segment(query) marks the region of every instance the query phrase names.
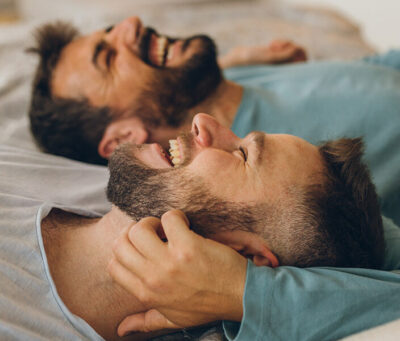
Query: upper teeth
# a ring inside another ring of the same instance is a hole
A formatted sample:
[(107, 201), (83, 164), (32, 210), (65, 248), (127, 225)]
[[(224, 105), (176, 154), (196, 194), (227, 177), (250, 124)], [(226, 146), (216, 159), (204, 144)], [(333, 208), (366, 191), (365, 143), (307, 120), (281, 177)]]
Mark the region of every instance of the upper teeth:
[(179, 148), (177, 140), (169, 140), (170, 147), (169, 151), (171, 156), (171, 160), (175, 167), (181, 163), (181, 160)]
[(165, 37), (159, 37), (157, 40), (157, 57), (159, 66), (162, 66), (164, 63), (165, 50), (168, 44), (168, 39)]
[(173, 46), (172, 44), (168, 46), (167, 58), (165, 59), (169, 60), (173, 58), (173, 49), (174, 51)]

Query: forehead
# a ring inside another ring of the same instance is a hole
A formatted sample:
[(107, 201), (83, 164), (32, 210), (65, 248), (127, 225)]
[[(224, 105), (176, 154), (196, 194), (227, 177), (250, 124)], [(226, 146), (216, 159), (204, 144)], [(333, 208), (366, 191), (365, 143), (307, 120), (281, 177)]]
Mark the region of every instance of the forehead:
[(323, 169), (323, 162), (317, 147), (303, 139), (292, 135), (280, 134), (266, 134), (265, 137), (262, 159), (262, 167), (264, 172), (275, 176), (280, 179), (303, 185), (312, 183), (316, 178), (317, 174), (321, 173)]
[(100, 81), (98, 72), (92, 64), (92, 59), (94, 47), (104, 34), (104, 31), (97, 31), (91, 34), (79, 37), (74, 40), (64, 47), (62, 51), (58, 62), (52, 76), (52, 91), (54, 95), (61, 97), (75, 98), (86, 97), (86, 92), (90, 84), (95, 84), (96, 81)]

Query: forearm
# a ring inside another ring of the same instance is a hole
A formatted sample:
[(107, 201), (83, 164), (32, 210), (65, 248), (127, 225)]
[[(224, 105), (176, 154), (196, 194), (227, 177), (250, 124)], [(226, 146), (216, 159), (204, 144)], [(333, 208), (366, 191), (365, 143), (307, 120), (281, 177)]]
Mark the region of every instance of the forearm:
[(218, 58), (218, 62), (221, 68), (225, 68), (248, 65), (261, 64), (270, 64), (289, 63), (305, 61), (308, 59), (304, 48), (287, 40), (275, 40), (266, 45), (246, 46), (238, 46), (231, 49), (224, 55)]

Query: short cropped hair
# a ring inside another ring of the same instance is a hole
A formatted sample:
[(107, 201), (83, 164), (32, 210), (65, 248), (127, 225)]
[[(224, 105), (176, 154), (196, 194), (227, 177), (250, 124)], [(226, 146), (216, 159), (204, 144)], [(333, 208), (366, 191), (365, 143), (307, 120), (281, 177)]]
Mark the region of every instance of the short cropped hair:
[(98, 146), (107, 126), (111, 121), (110, 109), (106, 107), (92, 107), (86, 99), (79, 100), (59, 98), (52, 94), (51, 83), (54, 70), (59, 60), (63, 48), (80, 35), (78, 30), (69, 23), (61, 22), (56, 22), (40, 26), (34, 33), (36, 45), (26, 51), (36, 53), (40, 58), (32, 86), (31, 100), (29, 112), (30, 128), (37, 144), (43, 151), (81, 161), (97, 164), (106, 164), (107, 160), (103, 159), (98, 153)]
[(294, 193), (288, 203), (281, 208), (286, 211), (274, 215), (280, 217), (272, 222), (278, 226), (265, 232), (265, 238), (280, 260), (281, 264), (300, 266), (300, 267), (323, 266), (380, 268), (383, 262), (384, 254), (384, 243), (382, 219), (375, 187), (372, 181), (367, 167), (362, 161), (364, 146), (361, 138), (344, 138), (322, 144), (318, 149), (324, 164), (322, 175), (323, 183), (311, 185), (300, 189), (288, 189)]

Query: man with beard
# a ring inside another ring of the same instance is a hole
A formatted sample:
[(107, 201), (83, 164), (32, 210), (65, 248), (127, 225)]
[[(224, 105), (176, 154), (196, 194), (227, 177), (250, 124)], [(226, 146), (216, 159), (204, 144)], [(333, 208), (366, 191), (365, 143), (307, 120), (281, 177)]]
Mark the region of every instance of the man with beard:
[[(224, 126), (231, 127), (240, 138), (254, 130), (293, 134), (313, 143), (334, 138), (363, 136), (366, 144), (366, 160), (375, 181), (383, 213), (399, 223), (400, 189), (400, 155), (395, 147), (400, 144), (399, 110), (400, 106), (400, 53), (395, 51), (383, 56), (372, 57), (362, 61), (340, 62), (320, 62), (283, 66), (251, 66), (227, 70), (224, 77), (217, 62), (215, 46), (209, 37), (198, 36), (183, 40), (167, 38), (144, 26), (137, 17), (129, 18), (114, 26), (82, 37), (74, 28), (66, 24), (46, 25), (37, 34), (37, 50), (41, 58), (34, 83), (30, 115), (32, 131), (40, 146), (49, 152), (84, 161), (102, 163), (119, 143), (128, 141), (136, 143), (159, 143), (166, 149), (169, 140), (190, 126), (191, 119), (197, 112), (209, 112)], [(264, 59), (260, 59), (259, 49), (236, 49), (221, 60), (221, 65), (229, 65), (258, 62), (272, 62), (304, 59), (304, 52), (294, 45), (276, 44), (264, 51)]]
[[(141, 218), (130, 204), (140, 198), (144, 210), (141, 215), (160, 216), (159, 206), (163, 210), (175, 207), (182, 207), (189, 219), (172, 213), (165, 219), (146, 218), (129, 230), (129, 238), (121, 238), (114, 247), (115, 259), (110, 263), (109, 270), (114, 279), (130, 292), (140, 295), (142, 302), (146, 302), (147, 311), (127, 317), (119, 327), (119, 335), (124, 335), (131, 331), (144, 331), (191, 326), (219, 319), (241, 322), (241, 325), (225, 323), (225, 334), (231, 340), (274, 339), (336, 339), (377, 324), (377, 302), (366, 303), (363, 288), (378, 290), (379, 303), (389, 300), (381, 290), (389, 283), (374, 280), (376, 273), (356, 269), (335, 271), (324, 269), (301, 270), (292, 268), (259, 271), (253, 265), (286, 265), (309, 266), (322, 265), (330, 252), (317, 242), (305, 236), (311, 231), (319, 242), (330, 244), (333, 240), (326, 234), (318, 234), (324, 230), (317, 221), (311, 221), (306, 218), (314, 215), (312, 196), (302, 196), (299, 184), (321, 184), (321, 171), (349, 176), (345, 182), (352, 187), (361, 189), (362, 177), (344, 160), (359, 152), (354, 140), (343, 140), (319, 148), (323, 163), (323, 167), (308, 143), (297, 141), (292, 136), (253, 133), (241, 140), (206, 114), (199, 114), (194, 117), (191, 135), (180, 135), (173, 146), (171, 153), (174, 159), (174, 149), (179, 149), (178, 168), (171, 168), (159, 146), (122, 147), (116, 152), (109, 165), (111, 172), (108, 190), (108, 198), (121, 209), (136, 219)], [(230, 272), (219, 274), (214, 258), (229, 256), (213, 249), (217, 244), (206, 245), (189, 227), (196, 232), (198, 213), (192, 211), (198, 202), (204, 202), (200, 211), (205, 214), (204, 227), (209, 219), (222, 233), (205, 233), (213, 239), (227, 244), (253, 261), (248, 263), (246, 283), (237, 276), (243, 272), (233, 263), (224, 263)], [(345, 218), (332, 224), (332, 230), (343, 238), (354, 233), (348, 224), (352, 219), (345, 211), (355, 212), (350, 202), (342, 199), (336, 188), (325, 188), (332, 197), (325, 202), (323, 215)], [(221, 206), (211, 199), (215, 195), (239, 202), (247, 207), (238, 215), (240, 205), (231, 211), (228, 206), (220, 210)], [(261, 210), (257, 203), (248, 205), (260, 191), (267, 194), (267, 205)], [(400, 309), (384, 303), (382, 310), (393, 315), (386, 321), (400, 317)], [(400, 240), (397, 228), (392, 225), (386, 232), (392, 233), (391, 248)], [(263, 248), (248, 231), (259, 231), (267, 241)], [(186, 205), (182, 202), (181, 186), (188, 186)], [(309, 249), (312, 244), (314, 263), (301, 250)], [(245, 212), (259, 212), (249, 215), (262, 217), (260, 221), (251, 221)], [(352, 258), (351, 246), (342, 256), (347, 262)], [(384, 268), (399, 269), (400, 264), (398, 256), (396, 262)], [(255, 182), (249, 180), (244, 173), (257, 174)], [(159, 157), (159, 162), (150, 161), (149, 152)], [(267, 172), (256, 169), (261, 157), (266, 163), (258, 165)], [(394, 283), (399, 283), (400, 277), (393, 272)], [(359, 230), (353, 237), (359, 239), (364, 234)], [(236, 163), (238, 155), (245, 168)], [(155, 187), (160, 196), (151, 195)], [(342, 239), (339, 243), (343, 246), (349, 243)], [(165, 235), (169, 244), (161, 243)], [(171, 202), (159, 200), (168, 196)], [(367, 307), (370, 303), (375, 307), (371, 311)], [(233, 228), (238, 223), (245, 228)], [(214, 174), (210, 179), (204, 175)], [(340, 316), (339, 322), (333, 316)], [(351, 303), (357, 302), (357, 308)]]
[[(116, 326), (126, 315), (144, 312), (148, 309), (145, 291), (138, 287), (133, 296), (111, 281), (105, 270), (112, 256), (113, 240), (119, 239), (115, 252), (120, 260), (130, 242), (134, 241), (138, 251), (145, 256), (161, 247), (169, 247), (172, 257), (163, 259), (163, 268), (172, 274), (171, 259), (192, 266), (193, 256), (186, 252), (191, 249), (193, 237), (204, 252), (195, 255), (195, 268), (202, 274), (206, 269), (215, 295), (205, 295), (210, 303), (217, 298), (218, 309), (201, 314), (202, 319), (180, 324), (175, 320), (166, 327), (186, 326), (220, 319), (241, 320), (241, 304), (246, 276), (246, 267), (253, 267), (240, 253), (259, 265), (330, 265), (379, 267), (383, 256), (382, 226), (375, 191), (365, 167), (360, 161), (362, 144), (358, 139), (344, 139), (327, 143), (318, 148), (294, 136), (267, 134), (256, 132), (241, 140), (207, 115), (196, 115), (191, 134), (180, 136), (175, 145), (182, 151), (176, 169), (157, 144), (138, 146), (125, 145), (116, 151), (110, 162), (110, 180), (107, 192), (109, 199), (117, 206), (104, 216), (69, 205), (60, 205), (48, 199), (46, 203), (29, 191), (31, 180), (14, 172), (7, 172), (8, 177), (2, 180), (1, 203), (2, 207), (1, 238), (1, 332), (6, 338), (31, 339), (36, 335), (50, 339), (102, 338), (117, 339)], [(398, 307), (396, 292), (398, 279), (394, 274), (368, 270), (368, 277), (360, 277), (365, 273), (360, 269), (353, 279), (358, 286), (362, 283), (380, 295), (370, 296), (370, 292), (342, 291), (341, 295), (356, 297), (359, 304), (385, 307), (385, 312), (372, 318), (371, 309), (350, 328), (338, 330), (326, 320), (323, 330), (316, 326), (305, 333), (322, 333), (327, 337), (343, 336), (357, 328), (375, 325), (397, 317), (395, 310), (390, 310), (382, 298), (391, 297), (394, 305)], [(132, 229), (132, 218), (139, 219), (150, 214), (158, 216), (171, 207), (182, 208), (189, 216), (191, 229), (209, 238), (204, 238), (188, 230), (184, 233), (189, 239), (183, 240), (174, 231), (176, 213), (163, 215), (164, 231), (137, 226)], [(154, 280), (153, 266), (150, 261), (144, 278), (156, 288), (162, 288)], [(342, 285), (340, 272), (332, 271), (329, 290)], [(315, 279), (328, 270), (315, 268), (312, 272)], [(211, 239), (222, 241), (233, 248), (217, 243)], [(299, 278), (289, 270), (288, 277)], [(152, 243), (143, 243), (150, 235)], [(344, 231), (337, 230), (336, 226), (344, 226)], [(200, 286), (206, 283), (194, 279)], [(226, 169), (219, 173), (222, 163)], [(313, 162), (304, 164), (304, 158)], [(271, 305), (275, 297), (269, 296)], [(343, 309), (339, 301), (336, 308)]]
[[(224, 110), (210, 110), (219, 121), (230, 121), (225, 112), (239, 103), (242, 90), (238, 85), (223, 79), (217, 60), (216, 46), (208, 36), (200, 35), (184, 39), (174, 39), (159, 35), (154, 29), (144, 27), (138, 17), (131, 17), (116, 25), (86, 36), (80, 36), (76, 29), (65, 23), (47, 24), (36, 31), (37, 47), (30, 50), (39, 53), (42, 58), (34, 84), (31, 115), (32, 130), (40, 145), (52, 153), (84, 161), (102, 163), (120, 142), (150, 143), (157, 142), (164, 146), (180, 131), (189, 129), (193, 115), (199, 111), (208, 112), (202, 104), (216, 102), (224, 103)], [(276, 41), (269, 47), (261, 47), (265, 62), (279, 62), (305, 59), (304, 51), (293, 43)], [(242, 63), (249, 51), (238, 48), (220, 60), (221, 65), (229, 66)], [(118, 64), (118, 71), (110, 68)], [(110, 123), (107, 134), (104, 129)], [(200, 104), (202, 110), (197, 109)]]

